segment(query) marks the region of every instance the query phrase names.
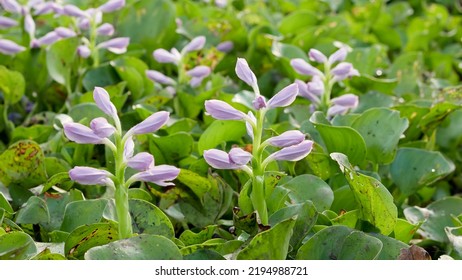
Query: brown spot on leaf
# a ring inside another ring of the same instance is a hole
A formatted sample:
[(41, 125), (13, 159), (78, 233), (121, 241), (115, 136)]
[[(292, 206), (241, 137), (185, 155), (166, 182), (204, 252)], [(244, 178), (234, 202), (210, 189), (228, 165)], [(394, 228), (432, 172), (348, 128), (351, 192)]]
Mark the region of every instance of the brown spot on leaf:
[(427, 251), (421, 247), (415, 245), (411, 245), (408, 249), (404, 248), (400, 250), (400, 254), (398, 258), (400, 260), (431, 260), (431, 257)]

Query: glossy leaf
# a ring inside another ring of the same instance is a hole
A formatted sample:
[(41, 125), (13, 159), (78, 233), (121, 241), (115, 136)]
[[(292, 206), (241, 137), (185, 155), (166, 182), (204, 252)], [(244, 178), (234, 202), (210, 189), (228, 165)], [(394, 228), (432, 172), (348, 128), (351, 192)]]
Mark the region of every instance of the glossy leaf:
[(87, 251), (85, 255), (85, 260), (179, 260), (183, 258), (177, 246), (170, 240), (162, 236), (142, 234), (131, 238), (120, 240), (101, 246), (95, 247)]
[(307, 201), (311, 201), (319, 212), (329, 209), (334, 199), (334, 195), (332, 190), (328, 184), (319, 178), (315, 176), (309, 174), (306, 174), (295, 177), (283, 185), (281, 186), (291, 191), (287, 194), (291, 200), (295, 203), (303, 203)]
[(215, 120), (202, 134), (198, 142), (198, 150), (201, 155), (204, 150), (214, 148), (218, 145), (223, 143), (227, 141), (239, 141), (246, 133), (245, 125), (244, 122), (238, 121), (229, 121)]
[(87, 200), (75, 201), (68, 204), (65, 209), (63, 221), (61, 226), (61, 230), (64, 231), (71, 232), (78, 227), (87, 224), (97, 223), (101, 221), (104, 211), (107, 205), (108, 201), (104, 199), (97, 199), (93, 200)]
[(275, 226), (268, 230), (257, 234), (243, 250), (238, 253), (237, 258), (239, 260), (285, 260), (289, 249), (290, 241), (296, 221), (292, 219), (288, 219), (275, 225)]
[(394, 203), (392, 195), (382, 183), (374, 178), (358, 173), (350, 163), (345, 155), (337, 153), (334, 153), (330, 156), (338, 163), (348, 182), (360, 207), (360, 214), (361, 218), (375, 226), (382, 234), (387, 235), (392, 232), (396, 223), (398, 214), (396, 205)]
[(403, 194), (404, 195), (411, 195), (423, 187), (443, 178), (453, 172), (455, 169), (454, 163), (437, 151), (429, 151), (421, 149), (411, 148), (403, 148), (399, 149), (395, 159), (392, 163), (390, 169), (391, 176), (394, 182)]
[(25, 93), (25, 80), (23, 76), (20, 72), (10, 70), (4, 66), (0, 64), (0, 90), (3, 94), (3, 96), (5, 103), (11, 105), (15, 104), (20, 101)]
[(129, 208), (130, 214), (132, 218), (132, 222), (133, 232), (139, 234), (152, 234), (164, 236), (168, 238), (174, 238), (174, 229), (172, 224), (167, 216), (156, 206), (146, 201), (137, 199), (129, 199)]
[(45, 223), (49, 221), (50, 217), (48, 209), (46, 204), (44, 200), (35, 196), (30, 197), (25, 206), (18, 211), (16, 218), (16, 223), (21, 224), (34, 224)]
[(0, 260), (23, 260), (28, 259), (35, 255), (37, 251), (37, 249), (33, 239), (27, 234), (23, 232), (12, 232), (6, 234), (0, 235)]

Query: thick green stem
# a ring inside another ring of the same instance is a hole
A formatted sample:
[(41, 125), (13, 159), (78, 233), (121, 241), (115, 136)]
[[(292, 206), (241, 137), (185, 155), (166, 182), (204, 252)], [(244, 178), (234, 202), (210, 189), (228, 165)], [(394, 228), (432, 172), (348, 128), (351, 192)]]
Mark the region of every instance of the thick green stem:
[(264, 169), (262, 165), (262, 152), (263, 152), (260, 148), (262, 136), (263, 128), (263, 124), (265, 112), (264, 109), (256, 111), (256, 117), (257, 121), (256, 126), (254, 131), (253, 150), (253, 173), (252, 186), (251, 199), (254, 209), (256, 210), (262, 224), (267, 226), (268, 222), (268, 214), (265, 196), (264, 181)]
[(330, 65), (327, 61), (324, 66), (324, 78), (323, 83), (324, 81), (324, 92), (321, 99), (321, 103), (318, 109), (326, 114), (330, 106), (331, 95), (333, 84), (331, 80), (332, 80), (332, 76), (330, 72)]
[(124, 144), (119, 134), (115, 135), (116, 142), (115, 163), (115, 178), (116, 176), (115, 185), (116, 190), (115, 197), (116, 210), (118, 218), (119, 239), (130, 238), (133, 234), (132, 230), (131, 219), (129, 212), (128, 191), (128, 187), (125, 186), (125, 164), (123, 158)]

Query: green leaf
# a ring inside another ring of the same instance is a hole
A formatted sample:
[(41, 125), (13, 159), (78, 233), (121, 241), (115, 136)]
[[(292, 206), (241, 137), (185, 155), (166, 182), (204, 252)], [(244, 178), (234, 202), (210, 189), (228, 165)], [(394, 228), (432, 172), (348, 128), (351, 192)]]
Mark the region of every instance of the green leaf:
[(375, 233), (371, 233), (372, 236), (378, 239), (383, 243), (383, 247), (379, 255), (376, 259), (379, 260), (398, 260), (398, 258), (400, 254), (402, 249), (408, 249), (410, 246), (394, 238)]
[(290, 241), (296, 221), (292, 219), (289, 219), (277, 224), (269, 230), (261, 232), (254, 237), (247, 246), (238, 253), (237, 258), (239, 260), (284, 260), (286, 259), (289, 248)]
[(198, 150), (200, 155), (202, 155), (203, 151), (209, 149), (214, 148), (218, 145), (223, 143), (227, 141), (239, 141), (243, 137), (246, 132), (245, 125), (242, 121), (229, 121), (215, 120), (202, 134), (198, 142)]
[(366, 144), (362, 136), (357, 131), (352, 128), (343, 126), (331, 126), (325, 118), (322, 112), (315, 112), (310, 119), (310, 122), (314, 124), (315, 129), (319, 132), (329, 153), (338, 152), (347, 155), (350, 160), (353, 164), (359, 164), (363, 162), (366, 156), (367, 150)]
[(443, 178), (451, 173), (455, 170), (455, 166), (453, 162), (445, 158), (439, 151), (429, 151), (421, 149), (411, 148), (400, 148), (395, 159), (392, 163), (390, 169), (391, 176), (394, 182), (398, 187), (404, 196), (411, 195), (423, 187)]
[(84, 87), (87, 91), (92, 91), (96, 86), (100, 87), (104, 87), (112, 85), (117, 84), (120, 80), (114, 68), (109, 65), (106, 65), (91, 69), (85, 73), (83, 78), (82, 83)]
[(99, 117), (107, 117), (107, 115), (101, 111), (95, 103), (84, 103), (73, 106), (72, 107), (69, 112), (69, 116), (76, 122), (81, 122), (84, 118), (86, 121), (86, 123), (88, 123), (93, 119)]
[(162, 236), (150, 235), (143, 234), (131, 238), (120, 240), (101, 246), (95, 247), (87, 251), (85, 255), (85, 260), (180, 260), (183, 258), (177, 246), (170, 240)]
[(177, 185), (178, 188), (182, 188), (186, 187), (190, 191), (203, 203), (203, 198), (205, 194), (209, 191), (212, 186), (211, 182), (207, 179), (189, 170), (185, 169), (181, 169), (179, 174), (176, 179), (182, 184)]
[(32, 258), (32, 260), (67, 260), (65, 259), (67, 258), (62, 255), (57, 253), (53, 253), (47, 248)]
[(96, 199), (92, 200), (87, 200), (75, 201), (71, 202), (67, 205), (65, 209), (63, 221), (61, 226), (61, 230), (64, 231), (71, 232), (78, 227), (87, 224), (91, 224), (100, 222), (102, 218), (105, 209), (108, 203), (108, 201), (104, 199)]
[(79, 45), (80, 38), (74, 37), (60, 40), (51, 45), (47, 50), (46, 59), (46, 63), (48, 72), (51, 77), (58, 83), (62, 85), (70, 85), (71, 81), (71, 75), (74, 62), (77, 56), (76, 54), (76, 50)]
[(344, 226), (330, 226), (321, 230), (312, 236), (298, 251), (296, 258), (298, 260), (335, 260), (339, 259), (348, 260), (371, 260), (377, 258), (383, 246), (380, 240), (364, 233)]
[(72, 182), (71, 181), (68, 172), (61, 172), (59, 173), (58, 173), (49, 178), (45, 184), (43, 186), (42, 193), (44, 193), (54, 186), (57, 186), (62, 188), (61, 185), (61, 184), (65, 186)]
[(49, 221), (50, 217), (48, 209), (46, 204), (44, 200), (35, 196), (31, 196), (24, 207), (19, 210), (16, 217), (16, 224), (34, 224), (45, 223)]
[(0, 260), (22, 260), (29, 259), (36, 254), (37, 250), (36, 246), (32, 238), (28, 234), (21, 232), (12, 232), (6, 234), (0, 235)]
[(40, 224), (45, 231), (51, 232), (60, 229), (61, 225), (63, 221), (65, 209), (70, 202), (82, 200), (84, 199), (83, 195), (80, 191), (76, 190), (72, 190), (66, 193), (46, 196), (46, 202), (50, 217), (49, 222)]
[(216, 225), (211, 225), (209, 226), (197, 233), (195, 233), (190, 230), (186, 230), (181, 234), (179, 238), (184, 244), (186, 246), (197, 244), (200, 244), (212, 238), (214, 233), (218, 226)]
[(319, 212), (329, 209), (334, 199), (334, 195), (332, 190), (328, 184), (318, 177), (309, 174), (306, 174), (295, 177), (281, 186), (291, 191), (287, 194), (294, 203), (303, 203), (307, 201), (311, 201)]
[(316, 14), (312, 11), (306, 10), (298, 10), (288, 15), (283, 17), (279, 24), (279, 31), (283, 34), (288, 36), (295, 35), (300, 31), (302, 31), (308, 27), (316, 25), (318, 18)]
[(3, 194), (3, 193), (0, 192), (0, 209), (4, 209), (7, 212), (12, 213), (14, 212), (13, 209), (8, 201)]
[(176, 27), (175, 20), (176, 16), (174, 4), (170, 1), (166, 0), (141, 0), (127, 6), (119, 12), (118, 17), (117, 31), (120, 36), (129, 36), (131, 44), (141, 44), (144, 49), (151, 50), (161, 47), (165, 47), (170, 44), (173, 44), (173, 41), (177, 36), (175, 32)]
[(445, 227), (445, 231), (451, 244), (453, 249), (453, 253), (457, 259), (462, 259), (462, 227)]
[(94, 247), (104, 245), (119, 239), (118, 238), (118, 234), (117, 225), (113, 223), (97, 223), (89, 225), (83, 225), (77, 228), (71, 232), (65, 242), (65, 246), (64, 250), (65, 254), (68, 258), (80, 259), (84, 259), (84, 254), (90, 249)]
[(148, 66), (141, 60), (137, 58), (133, 57), (122, 57), (110, 62), (122, 80), (127, 82), (127, 87), (132, 94), (134, 99), (136, 100), (140, 98), (152, 90), (153, 86), (153, 82), (146, 77), (145, 71), (148, 70)]
[(291, 238), (290, 243), (292, 250), (297, 250), (301, 244), (301, 243), (316, 222), (318, 215), (316, 208), (311, 201), (306, 201), (305, 203), (292, 205), (281, 209), (269, 217), (269, 224), (274, 226), (283, 221), (291, 218), (295, 217), (295, 224), (293, 229), (293, 233)]
[(462, 214), (462, 198), (456, 197), (448, 197), (431, 203), (425, 208), (415, 206), (406, 208), (404, 210), (404, 214), (407, 220), (414, 224), (423, 223), (417, 232), (425, 238), (440, 242), (448, 243), (449, 241), (448, 237), (446, 234), (445, 227), (454, 227), (454, 222), (451, 217), (452, 216), (456, 217)]
[[(192, 152), (194, 143), (194, 140), (190, 133), (184, 132), (179, 132), (174, 134), (166, 136), (160, 137), (152, 137), (151, 140), (157, 148), (157, 152), (162, 154), (168, 164), (172, 164), (176, 163), (182, 159), (189, 156)], [(156, 153), (153, 154), (156, 156)]]
[(424, 132), (428, 135), (431, 135), (434, 130), (444, 121), (446, 117), (450, 115), (455, 110), (461, 107), (452, 103), (448, 103), (439, 103), (432, 107), (428, 113), (421, 118), (419, 125)]
[(392, 196), (386, 187), (379, 181), (374, 178), (358, 173), (350, 163), (345, 155), (338, 153), (332, 153), (331, 156), (339, 165), (353, 192), (356, 200), (360, 206), (360, 215), (363, 220), (367, 221), (377, 228), (382, 234), (387, 235), (392, 232), (396, 224), (398, 212)]
[(35, 141), (38, 143), (42, 143), (47, 142), (50, 136), (56, 130), (50, 125), (45, 125), (37, 124), (39, 125), (35, 125), (28, 127), (20, 126), (15, 128), (12, 134), (12, 142), (15, 142), (20, 140), (27, 139)]
[(3, 97), (5, 104), (13, 105), (20, 101), (25, 93), (25, 80), (23, 76), (20, 72), (14, 71), (8, 69), (4, 66), (0, 64), (0, 90), (3, 94)]
[(169, 238), (174, 238), (174, 229), (172, 224), (167, 216), (157, 207), (151, 203), (143, 200), (133, 199), (129, 199), (129, 210), (132, 220), (133, 233), (144, 234), (142, 233), (149, 234), (161, 235)]
[(215, 251), (211, 250), (203, 249), (199, 249), (190, 254), (188, 254), (183, 257), (185, 261), (186, 260), (225, 260), (225, 258), (221, 255)]
[(46, 181), (45, 166), (43, 162), (44, 160), (44, 155), (39, 145), (33, 141), (27, 140), (23, 140), (17, 142), (9, 147), (9, 148), (0, 155), (0, 182), (7, 187), (12, 184), (24, 188), (30, 188), (35, 187)]
[(398, 219), (396, 225), (395, 224), (394, 235), (395, 239), (396, 239), (407, 244), (409, 243), (414, 236), (417, 230), (418, 230), (421, 225), (421, 223), (415, 224), (413, 224), (403, 219)]
[(392, 162), (397, 150), (397, 146), (401, 136), (407, 128), (409, 124), (408, 120), (399, 116), (399, 112), (384, 108), (374, 108), (368, 110), (353, 122), (352, 127), (358, 131), (362, 136), (366, 144), (367, 150), (367, 158), (376, 163), (385, 164)]

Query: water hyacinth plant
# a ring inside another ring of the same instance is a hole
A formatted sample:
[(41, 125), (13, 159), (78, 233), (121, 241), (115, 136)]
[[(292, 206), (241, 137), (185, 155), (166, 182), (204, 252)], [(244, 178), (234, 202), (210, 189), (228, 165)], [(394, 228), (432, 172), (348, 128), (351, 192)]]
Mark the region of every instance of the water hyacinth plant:
[[(305, 135), (298, 130), (287, 131), (279, 135), (263, 140), (264, 121), (267, 111), (280, 107), (286, 107), (292, 104), (295, 100), (299, 92), (297, 84), (291, 84), (280, 91), (267, 101), (260, 93), (256, 77), (250, 68), (246, 60), (238, 57), (235, 70), (238, 77), (247, 84), (253, 88), (255, 97), (252, 103), (255, 110), (244, 113), (234, 108), (226, 102), (218, 100), (209, 100), (205, 102), (206, 113), (219, 120), (238, 120), (245, 121), (247, 132), (252, 140), (252, 154), (240, 148), (233, 148), (228, 153), (216, 149), (212, 149), (204, 151), (204, 157), (208, 164), (217, 169), (239, 169), (244, 171), (249, 175), (252, 186), (252, 190), (250, 196), (254, 209), (257, 213), (261, 223), (264, 225), (268, 224), (268, 212), (265, 199), (266, 196), (264, 183), (265, 171), (269, 163), (273, 161), (297, 161), (302, 159), (308, 155), (312, 148), (313, 142), (305, 139)], [(265, 148), (269, 146), (277, 147), (281, 149), (265, 157)]]
[[(151, 182), (160, 186), (174, 185), (171, 181), (178, 176), (180, 169), (167, 165), (155, 165), (154, 158), (151, 154), (144, 152), (134, 155), (135, 144), (132, 137), (141, 134), (153, 133), (163, 126), (169, 120), (169, 113), (164, 111), (156, 112), (140, 123), (134, 126), (125, 133), (123, 133), (120, 121), (115, 106), (110, 100), (109, 95), (105, 89), (96, 86), (93, 95), (95, 103), (112, 121), (114, 125), (110, 124), (106, 118), (100, 117), (92, 120), (89, 127), (73, 122), (63, 123), (64, 133), (68, 139), (80, 144), (103, 144), (110, 148), (113, 153), (115, 165), (115, 173), (113, 174), (105, 170), (83, 166), (76, 166), (69, 171), (69, 177), (80, 184), (85, 185), (104, 185), (114, 194), (118, 221), (120, 239), (132, 237), (132, 226), (128, 204), (128, 189), (135, 181)], [(125, 176), (126, 167), (139, 171), (126, 180)]]
[(308, 54), (311, 61), (322, 64), (325, 67), (323, 72), (302, 59), (298, 58), (292, 59), (290, 63), (294, 70), (298, 73), (304, 75), (312, 76), (312, 80), (307, 83), (298, 79), (294, 82), (299, 86), (300, 96), (312, 101), (311, 108), (312, 113), (316, 110), (322, 111), (329, 116), (346, 113), (348, 110), (356, 108), (358, 104), (358, 97), (353, 94), (346, 94), (332, 99), (332, 89), (335, 84), (353, 76), (359, 76), (359, 72), (354, 68), (352, 64), (344, 61), (348, 52), (347, 46), (341, 46), (338, 50), (328, 57), (318, 50), (312, 48)]

